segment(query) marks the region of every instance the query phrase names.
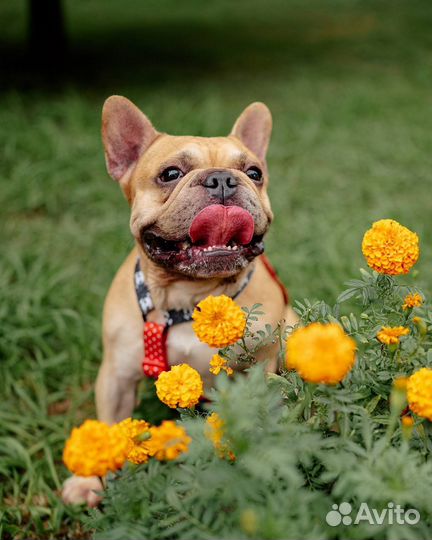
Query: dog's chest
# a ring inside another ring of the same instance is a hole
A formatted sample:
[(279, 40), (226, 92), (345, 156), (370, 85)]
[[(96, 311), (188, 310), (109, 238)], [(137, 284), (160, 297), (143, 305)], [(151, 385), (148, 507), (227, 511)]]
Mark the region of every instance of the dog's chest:
[(174, 365), (183, 363), (187, 363), (198, 371), (206, 382), (211, 379), (211, 375), (209, 371), (209, 363), (212, 357), (217, 351), (200, 342), (197, 338), (193, 331), (191, 323), (184, 323), (171, 327), (168, 332), (167, 345), (167, 351), (168, 361), (170, 365)]

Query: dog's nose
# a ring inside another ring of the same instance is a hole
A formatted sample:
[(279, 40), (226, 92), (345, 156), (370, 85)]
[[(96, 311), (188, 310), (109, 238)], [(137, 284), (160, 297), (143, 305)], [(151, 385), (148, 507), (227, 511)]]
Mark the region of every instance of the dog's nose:
[(216, 198), (223, 202), (231, 197), (235, 194), (237, 187), (237, 181), (231, 173), (222, 171), (214, 171), (207, 176), (204, 181), (203, 184), (206, 188), (212, 197)]

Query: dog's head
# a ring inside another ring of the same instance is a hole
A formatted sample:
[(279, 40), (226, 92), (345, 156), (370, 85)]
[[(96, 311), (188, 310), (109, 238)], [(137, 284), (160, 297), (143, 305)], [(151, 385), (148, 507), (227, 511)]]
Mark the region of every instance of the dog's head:
[(157, 132), (148, 119), (132, 102), (120, 96), (112, 96), (106, 101), (103, 109), (102, 132), (108, 171), (113, 178), (119, 182), (131, 206), (131, 231), (148, 257), (155, 263), (169, 271), (194, 278), (228, 277), (236, 275), (254, 258), (263, 252), (263, 238), (273, 218), (267, 193), (268, 176), (265, 157), (270, 137), (272, 121), (268, 108), (263, 103), (254, 103), (247, 107), (236, 121), (230, 136), (209, 138), (186, 136), (172, 136)]

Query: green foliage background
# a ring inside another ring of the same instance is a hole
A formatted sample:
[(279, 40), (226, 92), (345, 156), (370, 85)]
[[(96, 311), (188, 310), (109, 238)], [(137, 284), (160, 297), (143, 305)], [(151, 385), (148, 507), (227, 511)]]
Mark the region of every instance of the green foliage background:
[(66, 473), (61, 463), (61, 448), (71, 427), (94, 414), (92, 388), (100, 358), (100, 315), (104, 295), (116, 269), (131, 246), (126, 203), (105, 171), (99, 133), (100, 112), (103, 99), (112, 93), (126, 94), (147, 112), (158, 128), (179, 134), (218, 135), (228, 132), (236, 116), (251, 100), (267, 101), (274, 114), (275, 126), (269, 157), (272, 202), (276, 218), (267, 242), (267, 251), (295, 299), (318, 298), (333, 303), (343, 284), (363, 264), (359, 247), (363, 232), (375, 218), (393, 217), (419, 233), (423, 242), (418, 281), (430, 291), (429, 268), (432, 256), (430, 179), (432, 130), (430, 90), (432, 5), (427, 0), (393, 1), (312, 1), (254, 0), (202, 2), (198, 0), (128, 1), (69, 0), (65, 4), (68, 17), (71, 58), (48, 78), (22, 64), (25, 0), (1, 4), (0, 186), (1, 215), (0, 316), (0, 474), (1, 536), (21, 538), (64, 538), (85, 535), (80, 524), (81, 509), (64, 508), (57, 495)]

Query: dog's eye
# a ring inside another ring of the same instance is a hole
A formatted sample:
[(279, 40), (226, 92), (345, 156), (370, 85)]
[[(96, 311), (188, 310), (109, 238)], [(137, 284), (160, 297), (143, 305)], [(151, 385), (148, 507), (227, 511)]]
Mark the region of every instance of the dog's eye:
[(179, 169), (176, 167), (167, 167), (161, 174), (159, 178), (161, 182), (165, 183), (173, 181), (178, 180), (184, 176), (183, 172)]
[(249, 178), (255, 182), (260, 182), (262, 179), (262, 171), (257, 167), (250, 167), (246, 172), (246, 174)]

